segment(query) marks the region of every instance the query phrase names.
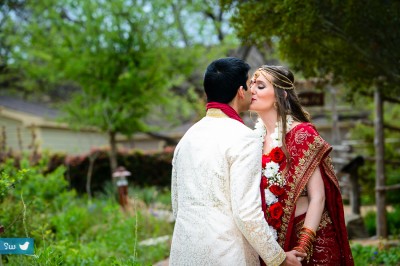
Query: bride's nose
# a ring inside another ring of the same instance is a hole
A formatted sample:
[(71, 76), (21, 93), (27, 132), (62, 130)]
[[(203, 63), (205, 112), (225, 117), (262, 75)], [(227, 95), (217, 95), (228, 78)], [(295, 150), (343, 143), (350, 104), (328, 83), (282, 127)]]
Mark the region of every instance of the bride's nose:
[(253, 88), (254, 86), (253, 85), (255, 84), (251, 84), (250, 86), (250, 90), (252, 94), (255, 94), (255, 89)]

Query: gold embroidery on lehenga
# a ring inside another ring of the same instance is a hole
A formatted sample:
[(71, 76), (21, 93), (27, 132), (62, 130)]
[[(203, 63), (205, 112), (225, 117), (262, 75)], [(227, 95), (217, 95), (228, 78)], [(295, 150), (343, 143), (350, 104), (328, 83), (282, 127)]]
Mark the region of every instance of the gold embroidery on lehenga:
[(332, 224), (332, 221), (327, 210), (324, 210), (323, 214), (322, 215), (319, 227), (318, 227), (317, 231), (322, 229), (326, 227), (328, 224)]
[[(278, 234), (278, 242), (282, 247), (286, 239), (286, 234), (293, 209), (302, 189), (306, 186), (308, 180), (320, 162), (321, 162), (326, 151), (330, 149), (329, 145), (317, 134), (312, 141), (308, 145), (308, 149), (296, 150), (296, 155), (301, 157), (298, 164), (294, 169), (294, 174), (291, 176), (292, 180), (287, 180), (290, 187), (290, 190), (287, 195), (289, 195), (285, 201), (284, 213), (282, 217), (282, 224), (280, 230)], [(311, 133), (305, 132), (301, 129), (303, 131), (296, 132), (295, 139), (296, 145), (303, 142), (308, 138), (304, 138), (304, 136), (311, 137)], [(295, 188), (297, 187), (297, 192)]]

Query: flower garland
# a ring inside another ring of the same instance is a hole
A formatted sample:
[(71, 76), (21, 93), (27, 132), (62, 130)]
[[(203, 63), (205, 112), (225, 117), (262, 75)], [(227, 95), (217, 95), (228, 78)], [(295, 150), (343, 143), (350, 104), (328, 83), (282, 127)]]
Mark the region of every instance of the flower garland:
[[(269, 154), (262, 154), (262, 185), (265, 189), (265, 200), (267, 216), (267, 221), (275, 239), (277, 239), (277, 229), (279, 229), (282, 223), (281, 218), (283, 214), (283, 209), (281, 204), (278, 200), (279, 196), (283, 195), (286, 182), (280, 170), (280, 164), (285, 160), (285, 155), (281, 149), (283, 140), (281, 123), (280, 121), (276, 123), (274, 131), (270, 136), (272, 140), (271, 145), (272, 148)], [(259, 134), (261, 142), (264, 143), (266, 133), (266, 129), (261, 119), (259, 118), (255, 126), (255, 131)], [(289, 131), (293, 122), (292, 116), (287, 116), (287, 131)]]

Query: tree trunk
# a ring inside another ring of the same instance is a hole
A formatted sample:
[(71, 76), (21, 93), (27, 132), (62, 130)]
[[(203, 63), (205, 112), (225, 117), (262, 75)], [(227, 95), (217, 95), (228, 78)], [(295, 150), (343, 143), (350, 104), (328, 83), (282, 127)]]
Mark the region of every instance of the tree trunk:
[(91, 190), (91, 182), (93, 171), (94, 163), (98, 155), (98, 152), (94, 152), (89, 155), (89, 166), (87, 174), (86, 190), (87, 196), (88, 194), (88, 199), (91, 200), (91, 195), (92, 197)]
[(375, 191), (376, 199), (376, 206), (377, 210), (376, 217), (376, 233), (378, 237), (387, 237), (387, 228), (386, 205), (386, 191), (380, 188), (385, 186), (384, 156), (384, 143), (383, 120), (383, 102), (381, 93), (376, 86), (374, 94), (375, 106), (376, 113), (375, 114), (375, 138), (374, 142), (376, 154), (376, 193)]
[(111, 131), (110, 133), (109, 131), (109, 137), (110, 151), (109, 155), (110, 161), (111, 177), (116, 170), (118, 165), (117, 160), (117, 151), (116, 136), (116, 132)]

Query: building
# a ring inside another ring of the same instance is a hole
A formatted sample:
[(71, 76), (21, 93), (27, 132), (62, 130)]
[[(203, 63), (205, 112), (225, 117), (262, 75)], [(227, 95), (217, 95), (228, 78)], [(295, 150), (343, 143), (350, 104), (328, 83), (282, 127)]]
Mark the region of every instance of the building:
[[(66, 124), (59, 121), (60, 115), (59, 111), (40, 104), (25, 101), (17, 98), (6, 96), (0, 96), (0, 152), (27, 153), (35, 151), (39, 153), (45, 151), (66, 153), (67, 154), (81, 154), (89, 152), (93, 148), (109, 147), (107, 135), (93, 128), (87, 128), (76, 130)], [(119, 144), (119, 148), (133, 148), (148, 151), (160, 151), (166, 145), (167, 141), (176, 141), (180, 140), (182, 128), (179, 126), (178, 131), (167, 132), (163, 135), (136, 134), (131, 139), (124, 136), (117, 136), (117, 140)]]

